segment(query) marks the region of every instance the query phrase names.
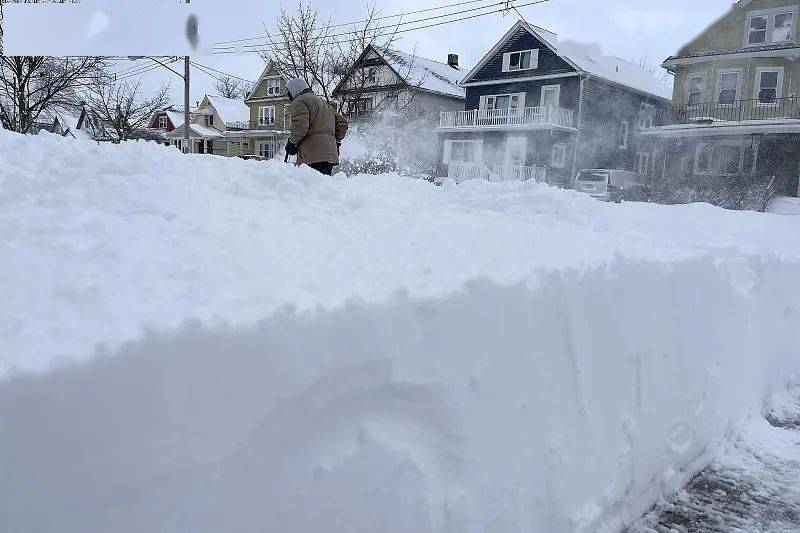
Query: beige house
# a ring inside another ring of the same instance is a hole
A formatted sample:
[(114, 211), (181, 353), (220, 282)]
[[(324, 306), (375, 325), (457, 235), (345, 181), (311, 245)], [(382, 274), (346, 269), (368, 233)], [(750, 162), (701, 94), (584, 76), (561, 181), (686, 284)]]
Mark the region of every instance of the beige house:
[(673, 107), (652, 117), (644, 117), (640, 123), (643, 133), (654, 139), (654, 151), (640, 156), (654, 162), (653, 174), (670, 177), (741, 176), (776, 178), (783, 194), (797, 195), (800, 170), (800, 47), (797, 29), (800, 0), (740, 0), (698, 36), (665, 61), (663, 67), (675, 75)]
[[(192, 145), (190, 153), (208, 154), (228, 156), (235, 156), (245, 152), (244, 138), (239, 134), (242, 124), (246, 124), (249, 118), (249, 110), (242, 100), (205, 95), (191, 115), (191, 122), (189, 128), (189, 137)], [(182, 124), (165, 135), (172, 145), (183, 149), (184, 135), (184, 125)]]
[(238, 132), (245, 140), (246, 154), (256, 157), (272, 158), (281, 153), (289, 135), (288, 112), (289, 102), (283, 77), (269, 64), (262, 73), (252, 91), (245, 100), (248, 110), (247, 124), (242, 124), (242, 130)]

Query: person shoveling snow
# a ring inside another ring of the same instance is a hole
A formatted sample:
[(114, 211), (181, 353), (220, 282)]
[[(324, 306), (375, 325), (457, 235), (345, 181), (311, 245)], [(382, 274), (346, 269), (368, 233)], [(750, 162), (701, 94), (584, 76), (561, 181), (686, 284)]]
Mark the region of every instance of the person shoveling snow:
[(306, 164), (325, 175), (332, 175), (333, 167), (339, 164), (339, 148), (347, 133), (348, 123), (344, 116), (336, 112), (327, 102), (315, 95), (306, 81), (300, 78), (295, 78), (287, 81), (287, 90), (290, 101), (289, 111), (290, 115), (290, 137), (286, 146), (286, 154), (296, 156), (296, 165)]

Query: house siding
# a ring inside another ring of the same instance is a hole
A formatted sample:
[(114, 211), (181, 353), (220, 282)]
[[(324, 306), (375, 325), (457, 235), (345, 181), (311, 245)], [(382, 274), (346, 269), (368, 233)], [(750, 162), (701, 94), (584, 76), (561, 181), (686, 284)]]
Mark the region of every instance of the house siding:
[[(582, 110), (579, 120), (580, 137), (578, 149), (579, 153), (576, 168), (598, 168), (634, 170), (637, 153), (650, 150), (649, 142), (644, 142), (638, 126), (639, 114), (643, 103), (651, 105), (657, 109), (667, 107), (662, 100), (632, 91), (589, 75), (584, 81), (583, 102)], [(627, 148), (620, 148), (620, 131), (623, 121), (628, 122), (628, 139)]]
[(740, 91), (736, 99), (743, 100), (752, 100), (757, 99), (755, 93), (757, 69), (768, 67), (778, 67), (784, 70), (782, 89), (782, 97), (795, 96), (800, 96), (800, 63), (784, 58), (754, 58), (732, 60), (720, 59), (676, 68), (673, 100), (675, 105), (684, 105), (688, 103), (688, 76), (698, 74), (705, 74), (705, 88), (703, 102), (716, 102), (718, 72), (725, 70), (741, 70), (742, 74)]
[(541, 101), (541, 90), (543, 86), (560, 85), (560, 98), (559, 107), (570, 109), (577, 111), (579, 106), (580, 94), (580, 80), (578, 76), (559, 78), (550, 78), (542, 80), (519, 82), (512, 81), (496, 84), (467, 87), (466, 110), (479, 109), (480, 100), (481, 96), (518, 93), (525, 92), (525, 107), (532, 107), (539, 106)]
[[(735, 7), (726, 15), (711, 25), (706, 31), (682, 48), (679, 52), (679, 56), (689, 55), (712, 51), (737, 50), (743, 48), (745, 41), (745, 34), (747, 26), (748, 13), (754, 11), (777, 8), (795, 6), (799, 4), (797, 0), (753, 0), (750, 4), (744, 7)], [(797, 42), (798, 29), (795, 29), (795, 42)]]
[[(575, 72), (574, 68), (567, 62), (555, 53), (543, 42), (521, 27), (487, 62), (483, 67), (465, 82), (477, 82), (495, 80), (510, 80), (546, 74), (562, 74)], [(538, 68), (531, 70), (508, 72), (502, 72), (503, 54), (527, 49), (539, 49), (539, 59)]]

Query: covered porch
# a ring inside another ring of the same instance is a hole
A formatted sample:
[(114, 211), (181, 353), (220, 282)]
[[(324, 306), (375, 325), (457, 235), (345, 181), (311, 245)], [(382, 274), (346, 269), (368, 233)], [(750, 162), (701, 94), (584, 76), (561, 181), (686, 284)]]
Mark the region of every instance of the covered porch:
[(542, 131), (516, 132), (450, 132), (440, 136), (441, 163), (439, 175), (447, 177), (457, 182), (475, 179), (494, 181), (522, 181), (533, 180), (559, 185), (567, 184), (572, 173), (574, 160), (575, 134), (568, 132)]

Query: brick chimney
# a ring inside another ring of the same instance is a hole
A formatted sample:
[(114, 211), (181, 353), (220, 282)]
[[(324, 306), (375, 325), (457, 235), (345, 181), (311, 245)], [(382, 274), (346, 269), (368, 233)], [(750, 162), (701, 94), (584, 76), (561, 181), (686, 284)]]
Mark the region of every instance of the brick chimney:
[(456, 54), (448, 54), (448, 58), (447, 63), (451, 68), (457, 69), (459, 66), (459, 56)]

